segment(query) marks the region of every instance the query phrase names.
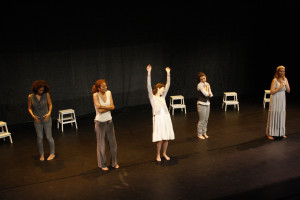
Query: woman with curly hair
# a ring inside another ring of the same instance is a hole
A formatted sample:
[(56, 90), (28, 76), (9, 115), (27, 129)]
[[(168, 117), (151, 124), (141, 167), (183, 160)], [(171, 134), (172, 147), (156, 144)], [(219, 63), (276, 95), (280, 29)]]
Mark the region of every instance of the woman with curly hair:
[(270, 98), (269, 109), (267, 125), (266, 132), (267, 138), (274, 141), (274, 137), (281, 137), (286, 138), (285, 126), (286, 116), (286, 101), (285, 92), (290, 92), (290, 87), (287, 79), (285, 76), (285, 67), (283, 66), (278, 66), (273, 80), (271, 84), (270, 93)]
[(30, 114), (34, 120), (34, 124), (37, 136), (37, 140), (38, 148), (40, 155), (40, 161), (44, 161), (43, 137), (43, 130), (45, 130), (45, 134), (49, 144), (50, 148), (50, 154), (47, 160), (52, 160), (55, 156), (55, 147), (54, 140), (52, 136), (52, 121), (51, 117), (52, 107), (52, 103), (51, 98), (49, 92), (50, 89), (48, 84), (43, 80), (36, 80), (32, 85), (32, 90), (31, 88), (32, 93), (28, 96), (28, 110)]
[(147, 84), (148, 94), (152, 108), (153, 116), (153, 134), (152, 141), (157, 143), (157, 148), (156, 161), (161, 162), (161, 147), (163, 147), (162, 155), (166, 160), (170, 160), (166, 153), (168, 145), (168, 140), (174, 140), (175, 138), (172, 123), (165, 99), (170, 86), (170, 68), (168, 67), (165, 69), (167, 73), (167, 81), (166, 85), (159, 83), (155, 85), (153, 91), (151, 85), (151, 70), (152, 68), (150, 64), (147, 67), (148, 74), (147, 79)]
[(104, 79), (100, 79), (95, 82), (92, 88), (93, 100), (96, 113), (95, 122), (95, 129), (97, 141), (97, 155), (98, 167), (103, 171), (109, 170), (107, 166), (106, 160), (105, 145), (105, 139), (107, 138), (109, 146), (111, 159), (110, 159), (112, 167), (117, 169), (119, 166), (117, 163), (117, 143), (116, 141), (114, 127), (112, 119), (111, 112), (115, 108), (112, 96), (111, 91), (107, 90), (107, 81)]

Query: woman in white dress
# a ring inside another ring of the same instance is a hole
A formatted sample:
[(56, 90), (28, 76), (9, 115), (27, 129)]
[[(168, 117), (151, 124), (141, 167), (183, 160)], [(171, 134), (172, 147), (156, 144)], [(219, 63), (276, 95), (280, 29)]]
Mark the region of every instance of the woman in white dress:
[(271, 94), (270, 99), (268, 118), (266, 133), (268, 139), (273, 140), (274, 140), (274, 136), (277, 137), (281, 137), (286, 138), (285, 132), (286, 110), (286, 101), (285, 92), (290, 92), (290, 87), (287, 79), (285, 76), (285, 67), (283, 66), (278, 66), (273, 80), (271, 84), (270, 93)]
[(148, 74), (147, 81), (147, 86), (148, 94), (152, 108), (153, 116), (153, 134), (152, 141), (157, 143), (157, 148), (156, 161), (161, 162), (161, 147), (163, 147), (162, 151), (162, 155), (166, 160), (170, 160), (166, 153), (168, 145), (168, 140), (174, 140), (175, 138), (171, 119), (166, 103), (165, 98), (169, 89), (170, 85), (170, 68), (168, 67), (165, 69), (167, 73), (167, 81), (166, 85), (159, 83), (155, 85), (153, 91), (151, 85), (151, 70), (152, 68), (150, 64), (147, 67)]

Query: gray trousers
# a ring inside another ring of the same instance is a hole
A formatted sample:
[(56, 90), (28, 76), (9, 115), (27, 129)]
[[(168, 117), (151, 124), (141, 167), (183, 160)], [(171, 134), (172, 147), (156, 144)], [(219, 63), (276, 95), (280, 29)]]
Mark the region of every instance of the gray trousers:
[(98, 167), (103, 168), (107, 167), (105, 148), (106, 150), (105, 143), (105, 138), (107, 138), (110, 151), (110, 158), (112, 167), (115, 167), (117, 163), (117, 157), (116, 159), (117, 151), (117, 145), (115, 135), (114, 126), (112, 120), (108, 120), (110, 121), (103, 122), (95, 121), (95, 128), (97, 143), (97, 155)]
[(50, 150), (50, 154), (54, 154), (55, 152), (55, 147), (54, 140), (52, 136), (52, 119), (50, 118), (47, 122), (43, 122), (39, 123), (34, 122), (34, 126), (36, 131), (37, 137), (37, 141), (39, 153), (42, 154), (40, 155), (44, 154), (43, 141), (43, 130), (45, 130), (45, 134), (49, 144)]
[(207, 132), (207, 128), (208, 120), (210, 112), (210, 105), (205, 105), (197, 104), (197, 109), (199, 117), (199, 119), (197, 127), (197, 132), (198, 136), (205, 134)]

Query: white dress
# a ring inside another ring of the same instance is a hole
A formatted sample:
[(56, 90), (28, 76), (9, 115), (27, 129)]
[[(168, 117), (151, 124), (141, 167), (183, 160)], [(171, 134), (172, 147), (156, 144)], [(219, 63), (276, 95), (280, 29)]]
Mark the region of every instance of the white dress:
[(147, 86), (149, 98), (152, 106), (153, 116), (153, 130), (152, 141), (155, 142), (165, 140), (174, 140), (175, 138), (171, 118), (168, 110), (167, 107), (165, 99), (167, 93), (170, 85), (170, 77), (168, 76), (164, 94), (160, 97), (156, 96), (153, 95), (151, 85), (151, 78), (152, 77), (148, 76), (147, 81)]
[[(175, 138), (172, 123), (171, 118), (169, 112), (167, 112), (166, 114), (165, 109), (161, 109), (159, 114), (153, 116), (153, 134), (152, 141), (155, 142), (165, 140), (174, 140)], [(163, 101), (162, 103), (166, 104), (164, 98), (155, 96), (153, 97), (159, 99), (159, 101)]]
[[(266, 132), (268, 135), (280, 137), (285, 135), (285, 131), (286, 111), (286, 98), (285, 96), (286, 88), (285, 86), (282, 88), (276, 93), (270, 96), (269, 110), (268, 117)], [(275, 90), (276, 89), (280, 86), (280, 85), (276, 78), (274, 84), (276, 84)], [(285, 82), (287, 81), (285, 78)]]

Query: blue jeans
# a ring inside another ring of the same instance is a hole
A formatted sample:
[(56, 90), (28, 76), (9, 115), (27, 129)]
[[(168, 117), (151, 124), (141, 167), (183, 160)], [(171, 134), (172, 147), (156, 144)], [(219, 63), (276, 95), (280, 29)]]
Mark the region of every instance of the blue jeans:
[(34, 122), (34, 124), (37, 136), (37, 141), (39, 153), (42, 154), (40, 155), (44, 154), (43, 141), (43, 130), (45, 130), (45, 134), (49, 144), (50, 150), (50, 154), (54, 154), (55, 153), (55, 149), (54, 140), (52, 136), (52, 119), (50, 118), (47, 122), (43, 122), (39, 123)]
[(210, 112), (210, 105), (205, 105), (197, 104), (197, 109), (199, 117), (199, 119), (197, 127), (198, 136), (203, 135), (207, 132), (207, 128), (208, 120)]

